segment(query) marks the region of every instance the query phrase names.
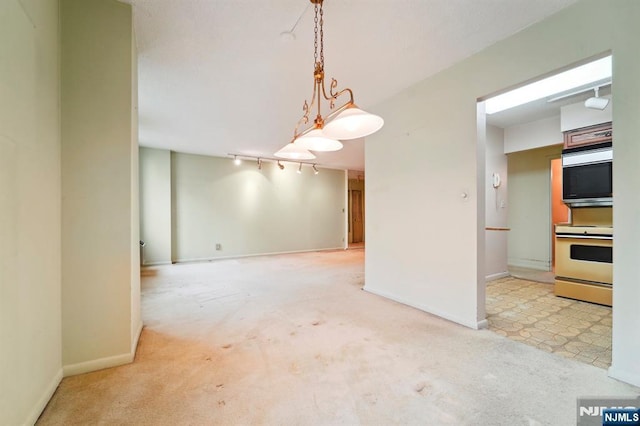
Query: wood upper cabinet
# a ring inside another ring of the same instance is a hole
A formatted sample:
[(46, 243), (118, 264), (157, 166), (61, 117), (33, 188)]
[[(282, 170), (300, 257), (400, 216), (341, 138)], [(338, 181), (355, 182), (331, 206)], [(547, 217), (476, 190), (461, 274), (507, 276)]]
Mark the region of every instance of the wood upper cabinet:
[(605, 123), (564, 132), (564, 147), (565, 149), (588, 145), (608, 142), (612, 142), (612, 122)]

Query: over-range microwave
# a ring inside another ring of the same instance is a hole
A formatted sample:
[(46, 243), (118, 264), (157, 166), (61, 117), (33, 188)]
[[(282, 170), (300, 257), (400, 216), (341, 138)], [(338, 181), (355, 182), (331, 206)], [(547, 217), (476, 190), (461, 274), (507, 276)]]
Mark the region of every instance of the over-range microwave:
[(612, 206), (612, 176), (613, 152), (611, 142), (600, 144), (562, 150), (563, 188), (563, 202), (572, 207)]

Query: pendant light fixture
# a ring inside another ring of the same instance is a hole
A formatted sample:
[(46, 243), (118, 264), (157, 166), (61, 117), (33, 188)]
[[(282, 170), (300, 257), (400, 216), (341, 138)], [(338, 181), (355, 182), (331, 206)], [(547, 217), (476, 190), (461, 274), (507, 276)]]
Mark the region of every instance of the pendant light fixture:
[[(303, 159), (292, 155), (301, 155), (299, 150), (314, 151), (337, 151), (343, 147), (342, 143), (337, 139), (346, 140), (364, 137), (377, 131), (383, 126), (384, 121), (381, 117), (366, 112), (356, 107), (352, 90), (348, 88), (336, 91), (337, 81), (332, 79), (328, 93), (325, 87), (324, 73), (323, 24), (323, 0), (309, 0), (314, 6), (314, 84), (312, 97), (309, 103), (305, 100), (303, 107), (303, 115), (295, 127), (293, 138), (287, 146), (274, 155), (282, 158)], [(323, 100), (328, 102), (331, 111), (326, 117), (322, 116), (321, 108)], [(336, 108), (336, 101), (343, 95), (348, 95), (348, 99), (340, 106)], [(304, 129), (306, 125), (310, 124), (310, 116), (312, 112), (316, 114), (312, 125)], [(296, 148), (288, 148), (291, 144)]]
[(273, 155), (276, 157), (295, 160), (305, 160), (314, 159), (317, 157), (307, 149), (301, 147), (299, 143), (289, 143)]

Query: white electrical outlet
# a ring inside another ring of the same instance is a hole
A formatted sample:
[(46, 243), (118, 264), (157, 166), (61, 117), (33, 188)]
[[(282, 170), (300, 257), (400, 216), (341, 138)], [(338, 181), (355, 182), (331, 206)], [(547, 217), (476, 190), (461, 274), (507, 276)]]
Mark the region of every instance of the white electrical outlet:
[(221, 245), (220, 243), (216, 243), (216, 246), (215, 247), (217, 251), (221, 250)]

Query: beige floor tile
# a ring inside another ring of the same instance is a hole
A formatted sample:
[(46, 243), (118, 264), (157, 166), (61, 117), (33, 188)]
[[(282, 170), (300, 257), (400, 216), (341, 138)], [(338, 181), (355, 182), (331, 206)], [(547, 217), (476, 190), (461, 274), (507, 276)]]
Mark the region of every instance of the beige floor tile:
[(508, 277), (503, 279), (488, 283), (486, 305), (490, 329), (501, 335), (537, 348), (602, 368), (608, 368), (611, 362), (611, 308), (599, 305), (558, 297), (553, 294), (553, 285)]

